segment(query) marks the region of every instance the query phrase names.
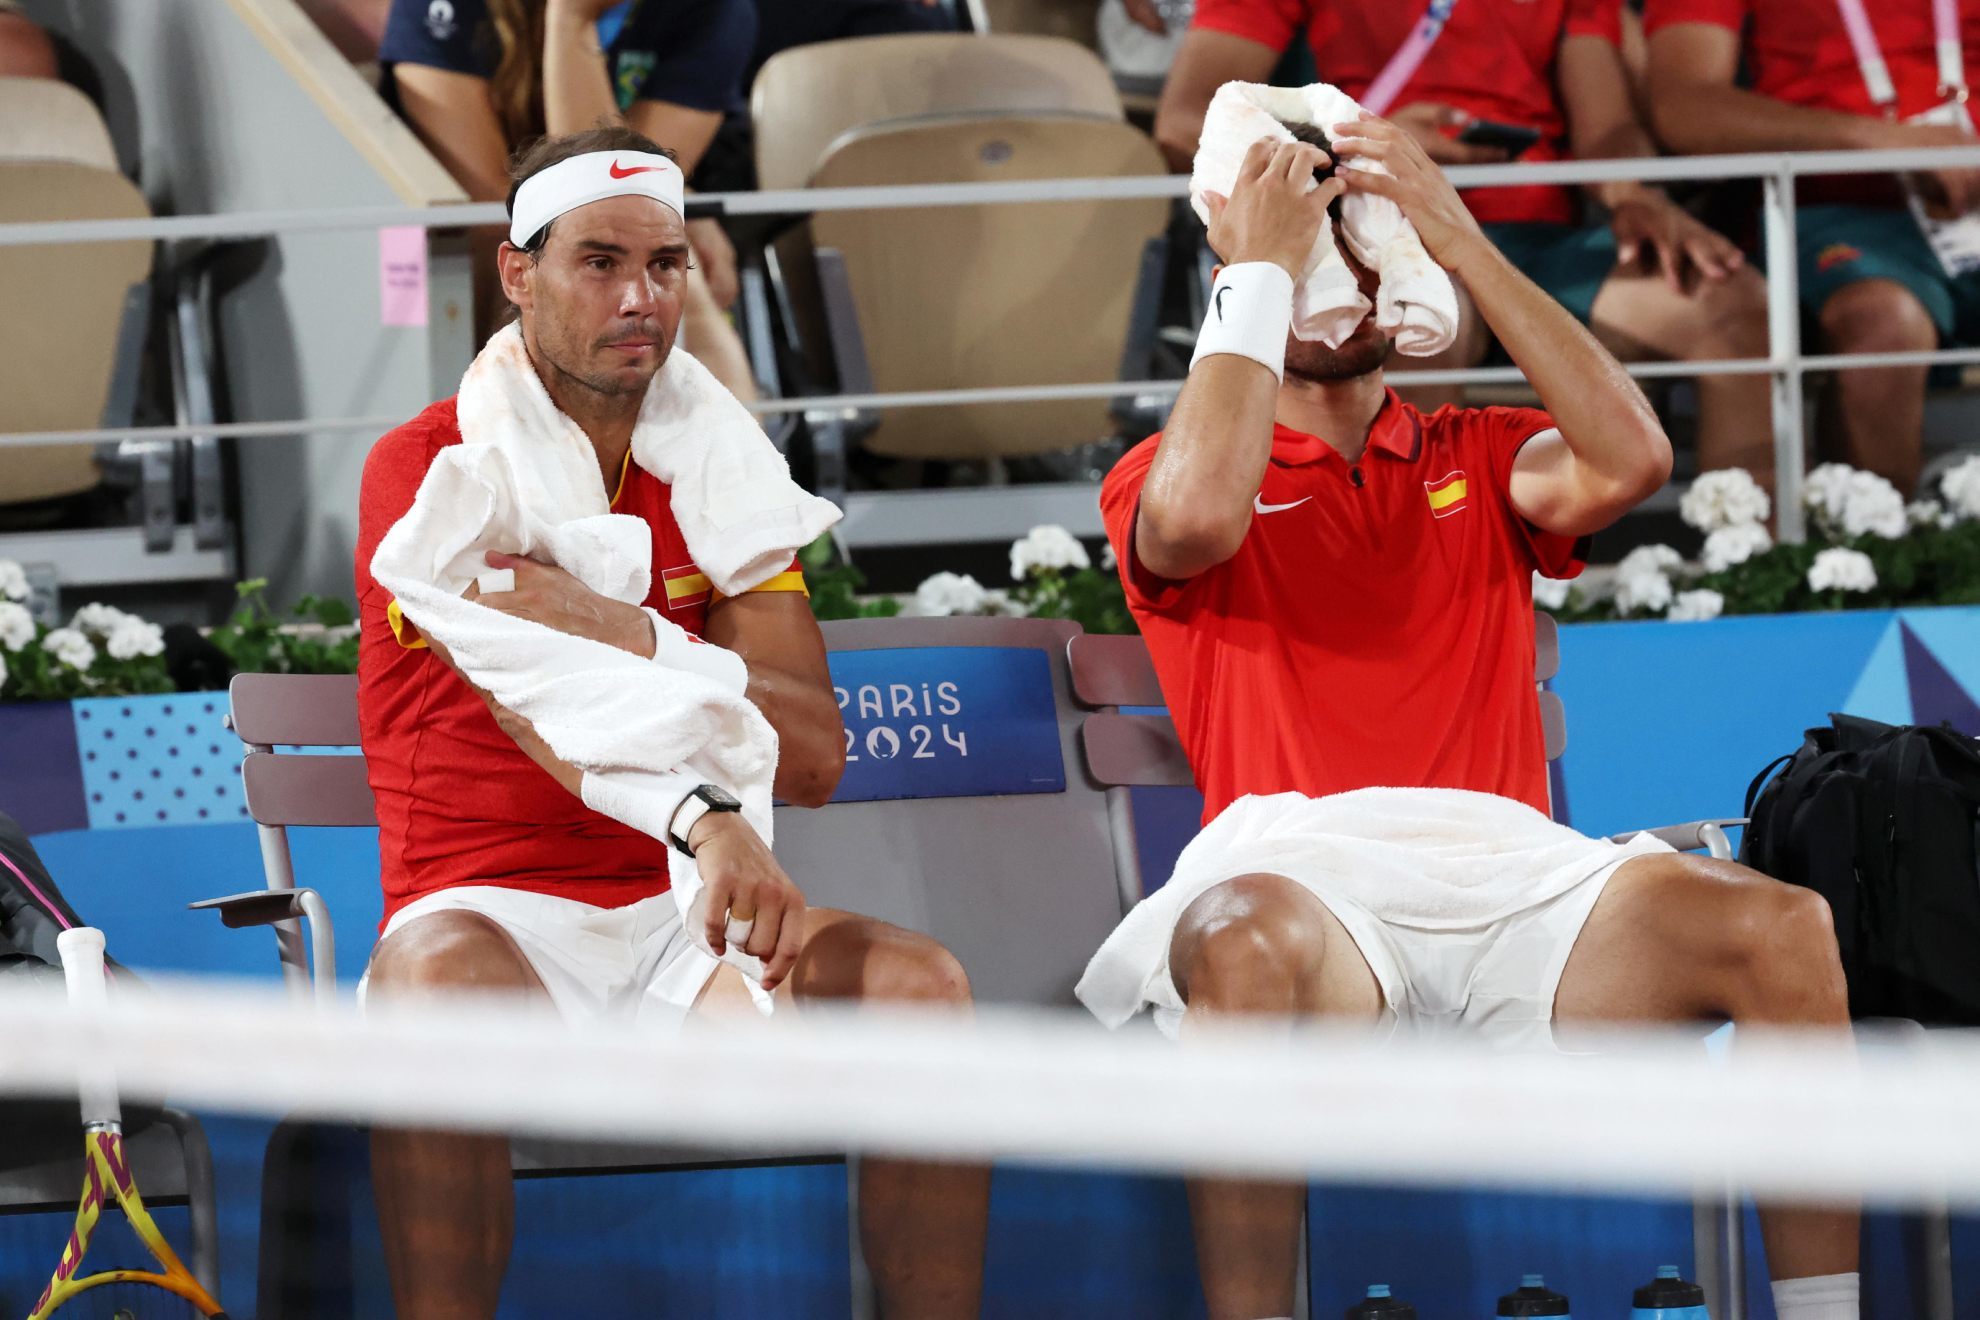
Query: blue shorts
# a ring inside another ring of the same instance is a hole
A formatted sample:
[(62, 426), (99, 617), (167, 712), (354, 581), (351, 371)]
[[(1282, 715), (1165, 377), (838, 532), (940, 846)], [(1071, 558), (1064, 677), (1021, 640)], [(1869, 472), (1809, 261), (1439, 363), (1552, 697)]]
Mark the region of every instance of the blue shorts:
[(1797, 213), (1799, 292), (1805, 312), (1814, 317), (1834, 294), (1853, 283), (1876, 279), (1895, 281), (1918, 298), (1946, 343), (1980, 343), (1980, 272), (1954, 278), (1944, 270), (1910, 212), (1904, 209), (1834, 204), (1799, 207)]
[(1603, 284), (1615, 270), (1619, 253), (1613, 232), (1607, 224), (1582, 225), (1526, 222), (1482, 225), (1485, 235), (1512, 263), (1584, 324), (1590, 321), (1593, 304)]

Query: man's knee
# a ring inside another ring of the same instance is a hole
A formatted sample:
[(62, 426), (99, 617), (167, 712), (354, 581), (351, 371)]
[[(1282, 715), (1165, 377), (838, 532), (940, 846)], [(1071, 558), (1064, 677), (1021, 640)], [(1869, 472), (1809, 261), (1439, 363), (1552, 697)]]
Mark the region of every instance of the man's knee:
[(385, 938), (372, 956), (367, 978), (371, 992), (413, 992), (447, 990), (528, 990), (540, 986), (539, 980), (508, 936), (492, 920), (473, 912), (457, 910), (434, 913), (414, 920)]
[(970, 1004), (972, 995), (966, 970), (952, 952), (931, 937), (869, 918), (846, 917), (823, 926), (809, 937), (792, 983), (803, 998), (959, 1006)]
[(1937, 346), (1938, 334), (1929, 312), (1912, 291), (1894, 280), (1863, 280), (1846, 285), (1828, 298), (1821, 309), (1820, 321), (1827, 346), (1838, 352), (1927, 351)]
[(1839, 1020), (1847, 1015), (1847, 995), (1831, 911), (1826, 900), (1813, 890), (1780, 882), (1743, 867), (1686, 858), (1685, 864), (1709, 868), (1721, 885), (1722, 910), (1717, 915), (1722, 954), (1737, 986), (1736, 993), (1750, 1015), (1773, 1019), (1821, 1021)]
[(1326, 945), (1320, 905), (1310, 892), (1282, 876), (1260, 874), (1243, 876), (1221, 883), (1193, 900), (1184, 911), (1171, 942), (1171, 974), (1185, 1000), (1214, 1001), (1218, 1006), (1262, 1012), (1292, 1011), (1297, 1005), (1302, 982), (1316, 973)]
[(876, 959), (868, 978), (868, 997), (875, 1001), (958, 1006), (970, 1004), (972, 996), (968, 975), (956, 955), (934, 939), (902, 932), (907, 938), (889, 941), (885, 956)]
[(1769, 343), (1769, 311), (1765, 277), (1750, 267), (1743, 267), (1722, 279), (1703, 282), (1691, 300), (1699, 312), (1695, 335), (1690, 337), (1697, 350), (1687, 356), (1701, 358), (1721, 353), (1739, 357), (1758, 357), (1767, 355)]

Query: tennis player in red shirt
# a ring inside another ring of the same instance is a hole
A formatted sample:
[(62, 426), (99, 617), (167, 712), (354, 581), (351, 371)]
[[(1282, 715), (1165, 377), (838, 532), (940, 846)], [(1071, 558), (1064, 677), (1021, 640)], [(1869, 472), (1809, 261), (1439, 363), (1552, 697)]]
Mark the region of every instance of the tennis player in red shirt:
[[(1226, 81), (1266, 82), (1285, 50), (1304, 35), (1320, 77), (1412, 132), (1434, 160), (1444, 164), (1496, 163), (1508, 157), (1504, 149), (1456, 140), (1474, 120), (1513, 125), (1539, 134), (1520, 162), (1653, 156), (1658, 152), (1637, 112), (1620, 49), (1622, 0), (1456, 0), (1444, 23), (1418, 61), (1411, 64), (1412, 34), (1426, 15), (1426, 3), (1368, 3), (1363, 0), (1200, 0), (1163, 92), (1155, 131), (1171, 161), (1187, 169), (1211, 96)], [(1765, 287), (1734, 244), (1690, 216), (1657, 187), (1617, 182), (1577, 190), (1559, 184), (1471, 189), (1463, 197), (1496, 246), (1624, 360), (1763, 357), (1767, 352)], [(1699, 469), (1741, 466), (1767, 481), (1772, 470), (1769, 388), (1764, 378), (1720, 376), (1699, 379)], [(1490, 336), (1478, 318), (1468, 316), (1452, 350), (1397, 366), (1399, 370), (1478, 366), (1490, 349)], [(1601, 219), (1585, 214), (1584, 197), (1605, 209)]]
[[(1651, 111), (1661, 137), (1676, 151), (1702, 153), (1797, 150), (1903, 149), (1977, 144), (1967, 104), (1967, 73), (1980, 59), (1980, 0), (1647, 0)], [(1939, 260), (1907, 205), (1906, 185), (1891, 176), (1853, 175), (1804, 179), (1797, 193), (1798, 289), (1805, 313), (1818, 323), (1824, 351), (1834, 353), (1921, 351), (1980, 342), (1980, 271), (1955, 273)], [(1895, 366), (1835, 373), (1826, 418), (1845, 462), (1878, 472), (1909, 492), (1920, 473), (1926, 366)], [(1970, 217), (1980, 206), (1980, 170), (1949, 168), (1914, 176), (1907, 185), (1935, 215)], [(1851, 42), (1845, 12), (1861, 15), (1868, 69)]]
[[(428, 465), (461, 436), (451, 398), (382, 438), (367, 460), (360, 496), (360, 725), (378, 811), (387, 921), (363, 985), (367, 997), (400, 1000), (455, 988), (514, 992), (576, 1020), (614, 1016), (672, 1031), (688, 1016), (755, 1015), (742, 974), (690, 940), (668, 886), (668, 847), (694, 857), (714, 914), (752, 915), (745, 951), (765, 960), (762, 987), (786, 1001), (883, 1000), (968, 1005), (968, 983), (956, 959), (930, 938), (848, 913), (812, 908), (720, 785), (704, 785), (685, 796), (665, 839), (655, 839), (590, 809), (579, 797), (583, 774), (557, 758), (529, 724), (468, 685), (439, 646), (421, 639), (369, 571), (378, 542), (412, 504)], [(524, 249), (504, 242), (499, 254), (502, 289), (519, 310), (525, 347), (550, 397), (589, 437), (615, 512), (641, 517), (653, 532), (652, 591), (642, 609), (598, 595), (557, 566), (493, 554), (489, 564), (515, 570), (515, 590), (481, 598), (490, 607), (642, 655), (655, 655), (655, 615), (741, 657), (749, 697), (777, 732), (776, 796), (807, 807), (827, 801), (843, 769), (842, 730), (822, 639), (795, 569), (734, 600), (714, 597), (670, 511), (670, 489), (630, 459), (633, 429), (647, 387), (678, 341), (689, 251), (682, 215), (633, 184), (558, 212)], [(373, 1137), (373, 1178), (397, 1312), (410, 1318), (494, 1316), (514, 1228), (510, 1153), (504, 1137), (379, 1130)], [(886, 1313), (944, 1318), (976, 1315), (987, 1208), (987, 1171), (875, 1160), (860, 1167), (861, 1243)], [(650, 169), (618, 169), (619, 159), (666, 154), (631, 129), (609, 128), (539, 142), (516, 162), (510, 201), (532, 176), (581, 155), (597, 157), (595, 196)]]
[[(1506, 1043), (1551, 1048), (1583, 1023), (1726, 1021), (1848, 1029), (1845, 989), (1828, 909), (1819, 895), (1643, 838), (1617, 846), (1552, 823), (1534, 684), (1532, 575), (1573, 576), (1581, 568), (1581, 541), (1658, 488), (1670, 471), (1670, 444), (1641, 393), (1597, 341), (1495, 248), (1410, 132), (1367, 118), (1333, 141), (1343, 158), (1381, 161), (1394, 177), (1348, 169), (1309, 192), (1321, 151), (1305, 144), (1255, 144), (1228, 201), (1214, 203), (1209, 242), (1224, 259), (1192, 367), (1166, 430), (1124, 456), (1103, 485), (1102, 508), (1125, 585), (1207, 804), (1210, 821), (1163, 888), (1139, 905), (1095, 957), (1078, 989), (1084, 1003), (1111, 1025), (1151, 1008), (1159, 1024), (1187, 1035), (1232, 1015), (1323, 1016), (1412, 1031), (1456, 1027)], [(1547, 408), (1417, 411), (1384, 385), (1389, 343), (1369, 321), (1336, 350), (1289, 334), (1291, 291), (1328, 202), (1352, 187), (1399, 203), (1433, 258), (1459, 278)], [(1209, 1314), (1227, 1320), (1290, 1316), (1304, 1187), (1201, 1180), (1190, 1191)], [(1771, 1268), (1787, 1289), (1782, 1320), (1855, 1320), (1856, 1219), (1851, 1213), (1770, 1207), (1762, 1212)]]

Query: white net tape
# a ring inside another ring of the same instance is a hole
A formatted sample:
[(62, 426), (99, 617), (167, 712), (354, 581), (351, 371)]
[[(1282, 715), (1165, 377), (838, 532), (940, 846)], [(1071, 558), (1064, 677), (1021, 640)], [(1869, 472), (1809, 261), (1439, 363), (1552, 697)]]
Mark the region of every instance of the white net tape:
[(984, 1012), (973, 1022), (907, 1014), (808, 1012), (802, 1020), (699, 1028), (667, 1037), (606, 1025), (576, 1026), (502, 1002), (440, 1001), (364, 1017), (348, 1006), (312, 1011), (267, 993), (178, 984), (126, 996), (107, 1013), (79, 1013), (55, 993), (8, 996), (0, 1096), (71, 1093), (85, 1061), (109, 1057), (126, 1095), (163, 1096), (186, 1108), (698, 1147), (714, 1151), (855, 1152), (1410, 1185), (1485, 1183), (1682, 1196), (1730, 1182), (1762, 1196), (1980, 1205), (1980, 1040), (1966, 1033), (1923, 1033), (1846, 1048), (1831, 1040), (1746, 1034), (1729, 1054), (1708, 1055), (1696, 1033), (1617, 1034), (1595, 1055), (1494, 1054), (1462, 1038), (1404, 1038), (1377, 1045), (1361, 1032), (1232, 1030), (1179, 1047), (1144, 1030), (1109, 1034), (1073, 1014)]

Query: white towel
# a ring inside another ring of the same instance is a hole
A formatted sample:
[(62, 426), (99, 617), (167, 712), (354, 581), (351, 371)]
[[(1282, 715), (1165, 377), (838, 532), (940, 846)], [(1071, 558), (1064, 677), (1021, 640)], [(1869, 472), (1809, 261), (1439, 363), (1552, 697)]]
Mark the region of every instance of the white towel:
[(1078, 997), (1103, 1022), (1116, 1027), (1147, 1005), (1154, 1007), (1159, 1021), (1172, 1027), (1184, 1008), (1169, 973), (1168, 953), (1175, 926), (1190, 903), (1215, 885), (1244, 874), (1283, 875), (1323, 898), (1344, 897), (1385, 923), (1431, 931), (1481, 927), (1555, 898), (1623, 858), (1670, 849), (1647, 834), (1624, 846), (1586, 837), (1514, 799), (1463, 790), (1370, 788), (1318, 798), (1292, 793), (1240, 797), (1185, 848), (1168, 883), (1134, 909), (1095, 955), (1075, 990)]
[[(552, 404), (513, 325), (495, 335), (466, 372), (457, 405), (463, 442), (443, 449), (426, 474), (411, 509), (385, 534), (371, 564), (373, 574), (422, 632), (443, 644), (469, 679), (531, 725), (557, 756), (583, 771), (582, 798), (591, 808), (662, 840), (686, 786), (717, 783), (739, 796), (745, 817), (767, 843), (771, 838), (771, 787), (777, 760), (776, 731), (742, 693), (747, 674), (739, 659), (713, 664), (712, 648), (655, 614), (657, 653), (651, 661), (465, 600), (460, 594), (487, 571), (484, 555), (492, 549), (553, 562), (602, 595), (637, 606), (646, 598), (651, 578), (651, 531), (641, 519), (611, 513), (594, 449), (580, 427)], [(678, 346), (648, 388), (632, 439), (632, 461), (672, 485), (671, 506), (696, 563), (725, 595), (746, 591), (787, 568), (792, 554), (838, 520), (839, 510), (792, 483), (782, 458), (740, 404)], [(669, 848), (670, 879), (691, 936), (701, 943), (701, 925), (692, 917), (701, 882), (692, 860)], [(762, 965), (730, 949), (726, 957), (755, 979)]]
[[(1340, 201), (1342, 232), (1357, 259), (1381, 276), (1375, 309), (1377, 325), (1405, 355), (1426, 356), (1441, 352), (1456, 340), (1459, 303), (1448, 275), (1426, 252), (1413, 226), (1393, 202), (1370, 194), (1350, 193)], [(1205, 191), (1229, 197), (1247, 150), (1260, 138), (1292, 142), (1286, 122), (1314, 124), (1330, 137), (1364, 112), (1354, 100), (1329, 84), (1284, 88), (1230, 81), (1217, 90), (1206, 112), (1190, 184), (1192, 205), (1201, 220), (1209, 222)], [(1325, 219), (1295, 290), (1293, 332), (1298, 338), (1337, 347), (1350, 336), (1371, 308), (1335, 244), (1331, 218)], [(1387, 173), (1379, 163), (1350, 158), (1341, 167)]]

